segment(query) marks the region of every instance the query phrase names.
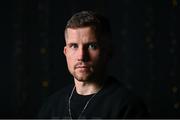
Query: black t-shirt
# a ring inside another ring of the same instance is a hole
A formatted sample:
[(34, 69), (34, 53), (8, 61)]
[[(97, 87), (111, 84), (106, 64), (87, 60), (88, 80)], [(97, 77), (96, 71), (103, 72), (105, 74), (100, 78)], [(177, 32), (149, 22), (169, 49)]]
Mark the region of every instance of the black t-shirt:
[[(90, 119), (90, 118), (97, 119), (102, 119), (106, 118), (110, 119), (127, 118), (147, 118), (148, 116), (147, 108), (141, 98), (133, 94), (133, 92), (128, 89), (122, 84), (115, 79), (112, 78), (107, 80), (103, 88), (93, 97), (84, 111), (81, 115), (80, 118), (85, 118)], [(71, 85), (58, 92), (51, 96), (41, 109), (41, 110), (38, 117), (41, 118), (59, 118), (61, 119), (66, 118), (70, 118), (69, 111), (68, 103), (69, 97), (73, 88), (74, 85)], [(76, 93), (72, 95), (71, 106), (72, 117), (74, 118), (78, 118), (80, 117), (78, 117), (84, 107), (86, 103), (92, 96), (91, 95), (85, 96), (81, 96)]]
[[(71, 103), (71, 110), (72, 118), (78, 118), (82, 113), (83, 115), (83, 111), (85, 111), (88, 106), (90, 104), (86, 103), (89, 102), (90, 103), (93, 98), (95, 99), (95, 94), (87, 95), (83, 96), (85, 95), (80, 95), (75, 91), (77, 90), (75, 90), (72, 96)], [(87, 104), (87, 107), (86, 106)]]

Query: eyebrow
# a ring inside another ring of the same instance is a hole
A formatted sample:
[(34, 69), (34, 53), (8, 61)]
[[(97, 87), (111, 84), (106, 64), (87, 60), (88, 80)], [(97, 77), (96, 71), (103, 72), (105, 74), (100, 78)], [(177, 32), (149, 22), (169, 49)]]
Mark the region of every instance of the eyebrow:
[[(99, 42), (95, 41), (90, 42), (92, 41), (85, 43), (84, 44), (84, 45), (89, 44), (97, 44)], [(76, 44), (78, 44), (78, 42), (69, 42), (71, 43), (67, 43), (67, 45)]]
[(68, 46), (70, 46), (74, 44), (78, 44), (75, 42), (70, 42), (72, 43), (67, 43)]

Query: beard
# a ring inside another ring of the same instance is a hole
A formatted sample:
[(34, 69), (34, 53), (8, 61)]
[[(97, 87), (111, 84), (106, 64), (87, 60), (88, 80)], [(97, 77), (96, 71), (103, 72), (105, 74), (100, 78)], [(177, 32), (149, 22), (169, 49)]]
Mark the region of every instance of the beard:
[(79, 82), (84, 82), (91, 81), (91, 80), (93, 77), (93, 73), (92, 68), (90, 68), (86, 70), (82, 69), (84, 70), (79, 69), (75, 69), (73, 73), (72, 74), (76, 80), (81, 81)]
[(104, 76), (104, 69), (105, 71), (104, 67), (105, 69), (104, 65), (96, 63), (93, 64), (93, 65), (89, 63), (90, 64), (82, 62), (77, 62), (79, 63), (75, 64), (73, 70), (71, 70), (71, 73), (74, 78), (78, 81), (83, 82), (97, 82), (97, 80), (103, 76)]

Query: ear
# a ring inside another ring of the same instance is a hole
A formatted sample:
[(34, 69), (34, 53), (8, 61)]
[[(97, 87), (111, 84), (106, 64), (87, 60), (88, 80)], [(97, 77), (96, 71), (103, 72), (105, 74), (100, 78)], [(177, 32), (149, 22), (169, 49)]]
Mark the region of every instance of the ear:
[(65, 45), (63, 52), (66, 57), (67, 48)]

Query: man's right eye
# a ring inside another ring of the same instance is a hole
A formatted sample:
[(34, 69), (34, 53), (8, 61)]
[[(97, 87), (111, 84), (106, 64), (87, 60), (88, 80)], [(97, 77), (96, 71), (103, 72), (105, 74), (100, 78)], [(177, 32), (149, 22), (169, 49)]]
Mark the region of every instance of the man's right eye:
[(78, 48), (78, 45), (76, 44), (70, 44), (70, 48)]

